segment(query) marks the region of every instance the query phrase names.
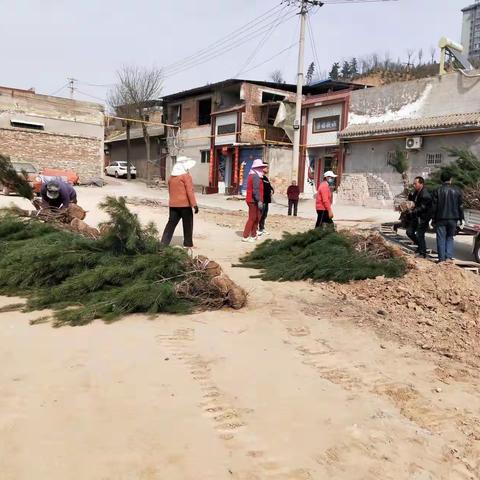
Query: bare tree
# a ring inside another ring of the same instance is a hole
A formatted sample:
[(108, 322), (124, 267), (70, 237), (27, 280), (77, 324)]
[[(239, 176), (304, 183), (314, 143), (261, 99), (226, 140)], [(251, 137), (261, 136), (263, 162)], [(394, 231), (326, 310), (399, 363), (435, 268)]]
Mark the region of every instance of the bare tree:
[(286, 83), (283, 77), (283, 75), (280, 69), (276, 69), (278, 70), (274, 70), (270, 75), (270, 78), (273, 82), (278, 83)]
[(435, 59), (437, 51), (436, 47), (435, 46), (431, 46), (430, 49), (431, 64), (433, 64), (435, 63)]
[(384, 55), (384, 69), (387, 70), (390, 68), (391, 64), (391, 57), (390, 52), (386, 51)]
[(413, 66), (412, 61), (412, 59), (414, 54), (414, 50), (412, 49), (407, 49), (406, 54), (407, 52), (407, 70), (410, 70), (410, 67)]
[(417, 55), (418, 57), (418, 64), (420, 67), (423, 63), (423, 60), (424, 52), (422, 48), (421, 47), (418, 51)]
[[(123, 66), (117, 73), (117, 83), (108, 95), (108, 101), (111, 107), (121, 115), (133, 120), (140, 120), (146, 149), (147, 182), (150, 182), (150, 166), (151, 160), (150, 143), (150, 139), (147, 126), (145, 122), (148, 109), (152, 100), (159, 99), (163, 84), (163, 78), (162, 71), (155, 67), (150, 68), (134, 66)], [(127, 163), (127, 177), (130, 177), (130, 167)], [(127, 130), (129, 127), (129, 121), (127, 121)]]

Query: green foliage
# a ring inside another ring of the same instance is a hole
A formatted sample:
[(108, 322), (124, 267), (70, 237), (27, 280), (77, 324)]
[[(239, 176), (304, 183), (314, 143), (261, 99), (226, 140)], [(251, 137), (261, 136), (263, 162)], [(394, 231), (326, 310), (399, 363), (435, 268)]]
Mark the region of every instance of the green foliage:
[(285, 233), (282, 240), (269, 240), (257, 246), (255, 250), (241, 259), (241, 266), (258, 269), (262, 271), (259, 277), (265, 280), (287, 281), (291, 280), (295, 281), (310, 279), (316, 281), (332, 281), (343, 283), (352, 280), (360, 280), (384, 275), (388, 277), (398, 277), (404, 275), (406, 268), (405, 262), (400, 258), (393, 258), (386, 260), (377, 260), (358, 252), (354, 248), (352, 240), (348, 235), (328, 229), (315, 229), (304, 233), (294, 234)]
[(332, 80), (338, 80), (340, 75), (340, 64), (337, 62), (333, 64), (332, 67), (331, 71), (329, 73), (329, 78)]
[(107, 224), (111, 229), (108, 236), (101, 240), (94, 240), (35, 221), (26, 221), (7, 214), (0, 215), (0, 294), (28, 296), (27, 310), (54, 309), (55, 325), (83, 325), (97, 318), (112, 320), (129, 313), (184, 313), (192, 311), (196, 305), (195, 300), (182, 298), (175, 286), (187, 278), (195, 277), (200, 293), (208, 281), (205, 273), (194, 271), (192, 261), (185, 251), (172, 247), (161, 248), (155, 230), (150, 226), (143, 228), (136, 215), (132, 214), (125, 205), (125, 201), (108, 198), (103, 206), (112, 217)]
[(9, 158), (0, 154), (0, 183), (6, 186), (17, 193), (21, 196), (30, 200), (34, 198), (33, 190), (27, 180), (27, 173), (18, 174), (12, 165)]
[(145, 228), (141, 225), (137, 215), (131, 212), (126, 205), (126, 197), (121, 197), (117, 198), (108, 196), (100, 206), (105, 211), (109, 214), (110, 220), (100, 226), (106, 229), (106, 233), (101, 241), (102, 246), (107, 250), (117, 253), (129, 254), (144, 253), (152, 253), (157, 252), (160, 248), (160, 244), (158, 240), (158, 232), (153, 223), (148, 224)]
[(397, 147), (395, 151), (395, 155), (394, 159), (390, 162), (390, 164), (398, 174), (403, 174), (408, 171), (409, 167), (409, 163), (408, 159), (407, 154), (406, 152), (401, 150)]
[(463, 190), (467, 187), (475, 187), (480, 184), (480, 161), (469, 149), (449, 148), (446, 150), (449, 156), (455, 159), (454, 161), (447, 165), (445, 165), (434, 171), (427, 182), (427, 186), (432, 189), (438, 187), (442, 184), (441, 179), (442, 172), (448, 172), (451, 176), (454, 184)]

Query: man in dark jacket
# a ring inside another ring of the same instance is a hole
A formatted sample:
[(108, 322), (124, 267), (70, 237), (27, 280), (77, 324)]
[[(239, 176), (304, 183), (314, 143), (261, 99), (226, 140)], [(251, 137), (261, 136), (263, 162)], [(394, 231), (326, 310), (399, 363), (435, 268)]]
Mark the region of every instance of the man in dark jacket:
[(77, 197), (75, 189), (70, 184), (60, 181), (52, 180), (43, 185), (41, 189), (42, 207), (54, 207), (64, 209), (68, 208), (70, 203), (77, 203)]
[(456, 233), (457, 225), (464, 221), (463, 202), (462, 195), (459, 189), (451, 185), (452, 176), (444, 171), (441, 175), (442, 185), (433, 193), (432, 216), (432, 222), (436, 228), (437, 246), (439, 262), (443, 262), (448, 259), (453, 260), (454, 241), (454, 237)]
[(268, 215), (269, 207), (270, 202), (271, 204), (272, 198), (272, 194), (274, 194), (274, 190), (267, 176), (268, 172), (268, 167), (264, 167), (264, 175), (262, 179), (263, 181), (263, 208), (262, 213), (259, 224), (259, 228), (258, 235), (260, 236), (264, 234), (269, 234), (265, 229), (265, 222)]
[(406, 231), (407, 236), (418, 246), (417, 254), (426, 259), (426, 243), (425, 236), (431, 216), (432, 202), (431, 196), (425, 187), (425, 182), (423, 177), (416, 177), (413, 184), (415, 192), (409, 196), (409, 200), (413, 201), (415, 205), (414, 209), (408, 212), (407, 217), (408, 225)]

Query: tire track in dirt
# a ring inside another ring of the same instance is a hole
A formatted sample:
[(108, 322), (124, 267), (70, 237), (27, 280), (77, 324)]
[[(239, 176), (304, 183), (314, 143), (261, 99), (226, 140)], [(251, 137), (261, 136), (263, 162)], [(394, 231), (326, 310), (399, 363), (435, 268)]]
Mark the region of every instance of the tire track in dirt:
[[(377, 395), (391, 402), (403, 417), (419, 427), (428, 435), (442, 435), (454, 426), (467, 428), (468, 435), (460, 449), (445, 447), (444, 460), (452, 464), (460, 478), (472, 479), (480, 477), (480, 464), (478, 442), (474, 445), (472, 441), (480, 438), (480, 421), (469, 411), (444, 407), (434, 404), (411, 385), (398, 383), (386, 373), (361, 363), (354, 363), (338, 366), (338, 361), (342, 355), (326, 338), (315, 338), (311, 330), (298, 314), (293, 316), (291, 311), (276, 300), (270, 313), (284, 324), (289, 339), (283, 341), (292, 346), (302, 363), (314, 369), (320, 377), (352, 393), (353, 399), (360, 395)], [(347, 452), (351, 449), (359, 451), (363, 457), (375, 461), (368, 471), (372, 478), (391, 478), (386, 470), (382, 474), (380, 464), (388, 463), (382, 447), (388, 436), (381, 440), (368, 439), (364, 442), (359, 440), (338, 445), (318, 456), (316, 460), (332, 474), (336, 466), (341, 470), (348, 456)], [(319, 318), (331, 318), (331, 307), (327, 305), (321, 306), (304, 305), (301, 313)], [(411, 470), (416, 472), (424, 469), (412, 464)], [(420, 440), (412, 435), (409, 441), (416, 442)], [(458, 438), (452, 438), (448, 441), (458, 444)], [(463, 429), (459, 428), (459, 432), (465, 434)]]
[(278, 480), (310, 480), (314, 478), (308, 470), (301, 468), (291, 470), (282, 465), (280, 460), (274, 457), (267, 451), (259, 447), (259, 440), (253, 432), (249, 431), (248, 414), (254, 410), (237, 406), (230, 396), (217, 385), (212, 377), (212, 365), (219, 359), (208, 359), (199, 354), (193, 352), (195, 337), (195, 329), (178, 329), (169, 334), (157, 335), (157, 340), (163, 347), (167, 348), (174, 359), (184, 365), (193, 381), (199, 384), (203, 400), (198, 404), (204, 416), (209, 419), (216, 434), (230, 452), (238, 453), (247, 458), (252, 467), (245, 471), (230, 472), (234, 480), (261, 480), (265, 479)]

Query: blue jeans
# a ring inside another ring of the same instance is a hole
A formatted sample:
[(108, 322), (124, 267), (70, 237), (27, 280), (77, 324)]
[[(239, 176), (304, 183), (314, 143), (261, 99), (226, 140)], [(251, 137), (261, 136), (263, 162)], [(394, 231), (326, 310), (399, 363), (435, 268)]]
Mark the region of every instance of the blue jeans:
[(440, 221), (436, 226), (436, 231), (437, 249), (438, 253), (439, 261), (444, 261), (453, 258), (454, 246), (454, 235), (456, 234), (456, 230), (457, 222), (453, 220), (446, 220), (444, 221)]

